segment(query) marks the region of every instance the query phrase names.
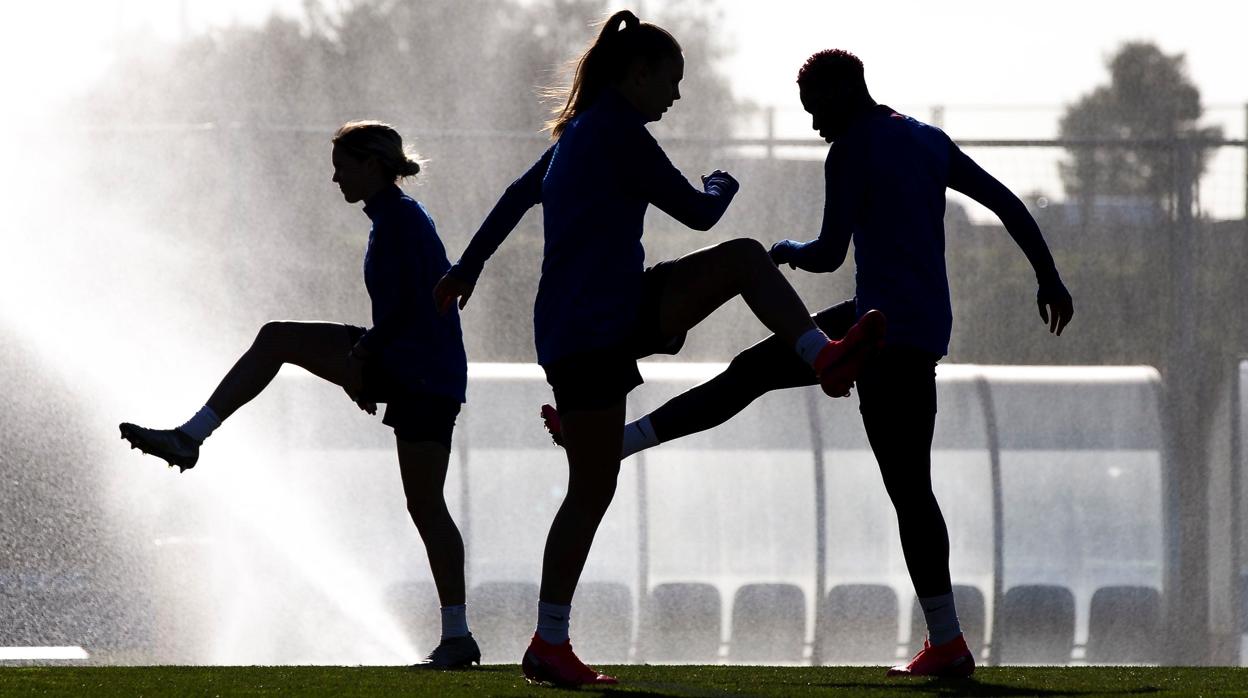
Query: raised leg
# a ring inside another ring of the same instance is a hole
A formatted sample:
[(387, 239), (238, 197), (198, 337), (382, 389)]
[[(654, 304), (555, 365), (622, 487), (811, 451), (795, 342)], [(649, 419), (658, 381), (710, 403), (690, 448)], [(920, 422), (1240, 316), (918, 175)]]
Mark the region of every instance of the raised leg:
[(284, 362), (297, 365), (320, 377), (342, 387), (348, 379), (348, 353), (352, 347), (347, 326), (338, 323), (281, 321), (265, 323), (261, 328), (251, 346), (227, 373), (206, 403), (220, 419), (224, 420), (245, 404), (256, 397), (270, 383)]
[[(816, 385), (815, 373), (775, 334), (737, 354), (723, 373), (669, 400), (649, 415), (651, 425), (659, 442), (666, 442), (715, 427), (729, 420), (767, 392), (775, 390)], [(842, 337), (855, 321), (854, 301), (846, 301), (823, 310), (811, 319), (828, 335), (835, 339)]]
[(659, 317), (660, 329), (666, 337), (678, 335), (696, 326), (712, 312), (739, 294), (758, 319), (792, 351), (798, 337), (814, 327), (805, 305), (784, 276), (771, 261), (765, 248), (756, 239), (740, 238), (698, 250), (674, 260), (672, 270), (660, 301)]

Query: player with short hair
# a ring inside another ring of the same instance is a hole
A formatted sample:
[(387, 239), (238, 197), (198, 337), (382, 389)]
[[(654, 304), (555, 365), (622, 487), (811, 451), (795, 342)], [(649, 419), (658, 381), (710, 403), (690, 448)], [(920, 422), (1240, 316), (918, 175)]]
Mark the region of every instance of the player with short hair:
[[(953, 316), (944, 256), (945, 189), (960, 191), (995, 212), (1037, 273), (1039, 314), (1057, 336), (1073, 316), (1073, 304), (1039, 228), (1021, 200), (967, 156), (943, 131), (876, 103), (867, 90), (862, 61), (846, 50), (825, 50), (811, 56), (800, 69), (797, 80), (803, 106), (812, 117), (812, 127), (831, 145), (825, 166), (825, 209), (819, 237), (806, 243), (782, 239), (769, 249), (773, 262), (816, 273), (831, 273), (843, 265), (851, 239), (855, 250), (856, 297), (818, 312), (814, 320), (831, 337), (840, 337), (869, 309), (881, 309), (889, 320), (883, 348), (868, 361), (857, 381), (863, 424), (897, 515), (904, 558), (926, 619), (928, 636), (923, 649), (908, 664), (889, 669), (889, 675), (967, 676), (974, 670), (974, 660), (961, 633), (951, 588), (948, 534), (940, 507), (932, 491), (930, 451), (936, 412), (935, 365), (947, 352)], [(768, 391), (816, 384), (813, 373), (787, 350), (787, 343), (773, 335), (738, 354), (723, 373), (673, 399), (624, 428), (622, 457), (723, 423)], [(547, 404), (542, 413), (557, 443), (561, 440), (560, 414)]]

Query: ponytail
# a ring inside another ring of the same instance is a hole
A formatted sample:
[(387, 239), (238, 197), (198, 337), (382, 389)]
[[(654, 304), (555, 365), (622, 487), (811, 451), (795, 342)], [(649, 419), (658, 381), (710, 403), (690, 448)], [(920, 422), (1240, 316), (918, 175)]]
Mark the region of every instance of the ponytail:
[(603, 24), (595, 40), (577, 61), (570, 87), (553, 91), (547, 94), (563, 101), (563, 105), (553, 111), (554, 117), (545, 125), (552, 132), (552, 139), (558, 139), (570, 121), (594, 103), (605, 87), (623, 78), (635, 60), (642, 59), (652, 63), (668, 57), (680, 57), (682, 48), (670, 33), (654, 24), (643, 22), (631, 11), (621, 10), (611, 15)]

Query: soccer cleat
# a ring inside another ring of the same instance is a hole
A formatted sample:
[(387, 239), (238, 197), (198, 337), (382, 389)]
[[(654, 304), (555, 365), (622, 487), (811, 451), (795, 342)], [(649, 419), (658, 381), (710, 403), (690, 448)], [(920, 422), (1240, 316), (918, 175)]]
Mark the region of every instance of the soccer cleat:
[(479, 665), (481, 661), (480, 648), (470, 632), (468, 635), (443, 639), (435, 649), (421, 662), (416, 664), (413, 668), (443, 670), (469, 668), (474, 663)]
[(887, 676), (929, 676), (949, 678), (967, 678), (974, 672), (975, 666), (974, 656), (969, 649), (961, 633), (956, 638), (940, 645), (932, 646), (926, 638), (923, 647), (908, 664), (892, 667), (887, 672)]
[(814, 363), (814, 368), (823, 392), (832, 397), (846, 397), (867, 361), (883, 344), (887, 324), (884, 314), (877, 310), (870, 310), (854, 324), (842, 339), (830, 341), (819, 354)]
[(132, 448), (137, 448), (143, 452), (164, 459), (171, 466), (177, 466), (182, 473), (195, 466), (199, 455), (199, 443), (181, 431), (174, 429), (160, 430), (144, 428), (130, 423), (120, 423), (121, 437), (129, 442)]
[(580, 661), (573, 652), (570, 641), (556, 646), (548, 643), (535, 634), (522, 659), (522, 672), (527, 681), (534, 684), (551, 684), (557, 687), (570, 688), (585, 685), (613, 685), (618, 683), (617, 679), (597, 672)]
[(557, 409), (553, 406), (549, 404), (543, 404), (541, 408), (541, 415), (546, 429), (550, 435), (555, 445), (563, 446), (561, 421)]

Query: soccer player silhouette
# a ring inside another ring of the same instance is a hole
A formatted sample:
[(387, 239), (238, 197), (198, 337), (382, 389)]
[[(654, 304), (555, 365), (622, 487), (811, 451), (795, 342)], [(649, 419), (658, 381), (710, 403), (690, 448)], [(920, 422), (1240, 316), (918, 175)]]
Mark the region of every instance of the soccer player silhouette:
[(409, 512), (423, 540), (442, 607), (442, 641), (419, 666), (444, 669), (480, 664), (480, 653), (466, 620), (463, 541), (443, 498), (453, 428), (465, 396), (467, 366), (458, 314), (437, 312), (430, 292), (450, 264), (426, 209), (396, 186), (400, 179), (418, 174), (420, 167), (391, 126), (370, 120), (345, 123), (332, 138), (333, 178), (348, 203), (364, 202), (363, 211), (372, 221), (364, 265), (364, 281), (372, 303), (373, 328), (325, 322), (269, 322), (261, 328), (250, 348), (240, 357), (204, 405), (189, 421), (175, 429), (149, 429), (125, 422), (120, 425), (122, 439), (184, 471), (195, 466), (202, 443), (228, 417), (263, 391), (284, 363), (294, 364), (342, 388), (361, 409), (375, 415), (378, 402), (387, 404), (382, 422), (394, 429), (401, 476)]

